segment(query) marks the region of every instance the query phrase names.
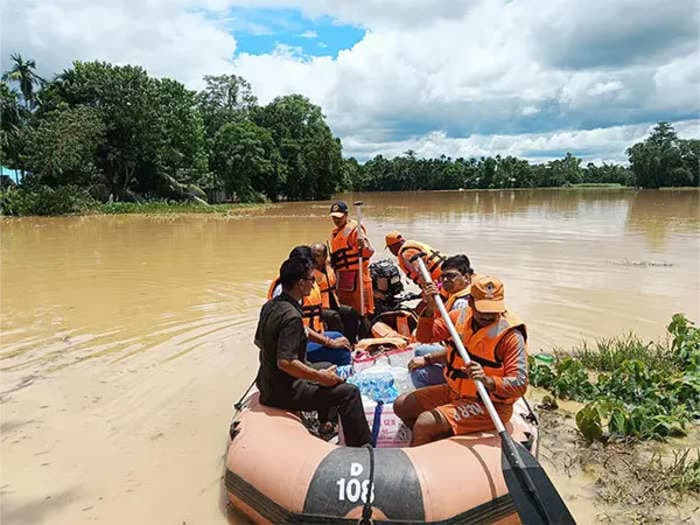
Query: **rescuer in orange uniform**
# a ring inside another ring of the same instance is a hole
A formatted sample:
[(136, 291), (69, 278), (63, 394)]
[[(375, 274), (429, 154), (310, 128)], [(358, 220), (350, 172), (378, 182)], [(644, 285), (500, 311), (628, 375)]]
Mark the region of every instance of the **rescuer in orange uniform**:
[[(469, 365), (465, 365), (454, 345), (448, 343), (446, 349), (430, 355), (429, 362), (443, 363), (446, 384), (426, 387), (400, 396), (394, 403), (394, 411), (413, 432), (411, 445), (416, 446), (446, 437), (493, 429), (493, 424), (486, 409), (478, 396), (475, 380), (482, 380), (502, 421), (508, 421), (512, 414), (512, 404), (526, 393), (528, 383), (527, 368), (526, 327), (519, 319), (505, 309), (503, 284), (496, 278), (481, 275), (472, 281), (468, 307), (448, 313), (472, 360)], [(443, 320), (433, 318), (432, 297), (438, 293), (435, 283), (426, 283), (423, 288), (429, 305), (420, 317), (416, 335), (418, 341), (429, 342), (450, 340), (449, 332)]]
[[(367, 238), (364, 226), (360, 230), (356, 222), (348, 219), (348, 210), (346, 202), (338, 201), (331, 204), (330, 215), (335, 226), (331, 233), (330, 243), (331, 255), (331, 265), (335, 271), (337, 280), (336, 285), (336, 292), (340, 303), (350, 306), (362, 315), (366, 316), (374, 312), (374, 302), (372, 290), (372, 282), (369, 267), (369, 259), (375, 252)], [(360, 293), (360, 286), (364, 292), (364, 311), (360, 307), (361, 300)], [(361, 254), (363, 260), (361, 269), (359, 261)]]

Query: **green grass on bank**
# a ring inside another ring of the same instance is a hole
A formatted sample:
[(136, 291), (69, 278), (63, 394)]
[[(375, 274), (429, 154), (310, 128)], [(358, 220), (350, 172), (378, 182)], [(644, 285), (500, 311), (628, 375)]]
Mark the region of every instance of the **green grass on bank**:
[(682, 314), (675, 314), (667, 328), (668, 336), (664, 342), (644, 342), (634, 335), (598, 341), (594, 348), (584, 345), (568, 353), (556, 351), (550, 363), (531, 356), (529, 360), (531, 385), (549, 390), (556, 397), (587, 403), (576, 415), (577, 427), (589, 441), (606, 441), (629, 436), (640, 439), (663, 439), (669, 436), (685, 436), (687, 425), (700, 418), (700, 330)]
[(98, 204), (90, 209), (88, 213), (101, 214), (171, 214), (186, 213), (209, 214), (221, 214), (225, 215), (258, 209), (262, 209), (270, 205), (268, 204), (259, 203), (213, 204), (206, 204), (195, 202), (153, 201), (143, 202), (144, 203), (124, 202), (117, 202)]
[(619, 183), (581, 183), (577, 184), (574, 184), (569, 187), (576, 188), (608, 188), (619, 189), (631, 186), (624, 186)]
[(233, 215), (267, 207), (269, 203), (244, 203), (210, 204), (200, 201), (153, 200), (141, 202), (121, 202), (101, 203), (96, 200), (84, 189), (74, 186), (63, 186), (56, 188), (42, 186), (32, 189), (17, 187), (11, 187), (0, 190), (0, 216), (45, 216), (111, 214), (185, 214), (189, 213), (206, 214)]

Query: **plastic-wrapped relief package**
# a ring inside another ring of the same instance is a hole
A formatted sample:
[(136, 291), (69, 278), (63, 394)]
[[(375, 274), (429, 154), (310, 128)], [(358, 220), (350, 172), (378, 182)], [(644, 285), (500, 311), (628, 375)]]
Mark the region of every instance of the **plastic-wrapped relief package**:
[(348, 382), (357, 385), (363, 395), (375, 401), (381, 401), (385, 403), (393, 402), (400, 394), (413, 390), (413, 385), (407, 368), (389, 365), (389, 360), (384, 357), (379, 357), (372, 366), (359, 371), (349, 378)]

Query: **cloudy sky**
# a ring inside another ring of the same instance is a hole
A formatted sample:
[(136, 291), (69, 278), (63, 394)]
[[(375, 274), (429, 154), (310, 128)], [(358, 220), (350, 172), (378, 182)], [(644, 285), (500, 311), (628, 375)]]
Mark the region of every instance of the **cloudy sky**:
[(41, 72), (49, 76), (62, 71), (75, 59), (141, 64), (153, 75), (174, 77), (193, 89), (201, 88), (204, 74), (236, 73), (250, 81), (261, 103), (287, 93), (300, 92), (322, 107), (335, 134), (342, 138), (345, 155), (364, 160), (378, 153), (392, 156), (413, 148), (419, 156), (511, 154), (534, 160), (557, 158), (569, 151), (590, 161), (625, 161), (624, 148), (644, 137), (657, 120), (670, 120), (683, 137), (700, 137), (700, 8), (696, 0), (145, 0), (0, 0), (2, 70), (6, 69), (11, 52), (35, 59)]

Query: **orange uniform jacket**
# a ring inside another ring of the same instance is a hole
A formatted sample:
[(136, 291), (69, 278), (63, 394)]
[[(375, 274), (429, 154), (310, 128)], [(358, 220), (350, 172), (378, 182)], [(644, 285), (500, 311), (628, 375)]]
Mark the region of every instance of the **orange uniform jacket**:
[[(334, 228), (331, 233), (331, 263), (336, 273), (337, 278), (336, 287), (336, 293), (340, 303), (350, 306), (363, 315), (374, 312), (374, 305), (371, 276), (369, 270), (369, 260), (374, 252), (368, 241), (363, 227), (364, 237), (367, 241), (362, 253), (363, 263), (361, 272), (359, 266), (359, 258), (360, 254), (357, 244), (358, 234), (356, 221), (348, 220), (345, 226), (341, 228)], [(360, 312), (360, 285), (364, 288), (364, 312)]]
[(407, 240), (399, 249), (397, 254), (398, 264), (403, 271), (414, 283), (419, 284), (420, 280), (420, 273), (417, 266), (410, 260), (418, 253), (425, 253), (422, 257), (424, 263), (434, 282), (439, 282), (441, 274), (441, 265), (445, 258), (441, 253), (428, 245), (417, 241)]
[[(332, 304), (338, 304), (338, 300), (336, 294), (336, 277), (333, 268), (328, 265), (327, 264), (323, 272), (315, 268), (314, 273), (317, 285), (319, 286), (322, 297), (322, 304), (323, 308), (330, 309)], [(331, 301), (331, 297), (333, 297), (333, 301)]]
[[(496, 322), (475, 331), (473, 329), (471, 309), (465, 308), (450, 312), (450, 316), (471, 359), (481, 364), (486, 374), (493, 378), (495, 385), (495, 390), (489, 394), (495, 403), (511, 404), (526, 393), (528, 383), (527, 366), (526, 326), (510, 313), (501, 314)], [(478, 395), (474, 381), (459, 374), (465, 365), (454, 346), (448, 343), (447, 352), (447, 366), (443, 367), (445, 377), (452, 390), (464, 397), (478, 399)], [(451, 339), (443, 320), (420, 317), (415, 337), (422, 342), (433, 342)]]
[[(302, 319), (304, 326), (313, 330), (319, 333), (323, 333), (323, 325), (321, 317), (322, 307), (322, 300), (321, 291), (318, 285), (314, 282), (311, 294), (303, 299), (302, 304)], [(270, 284), (267, 295), (268, 300), (273, 298), (274, 290), (279, 283), (279, 279), (275, 279)]]

